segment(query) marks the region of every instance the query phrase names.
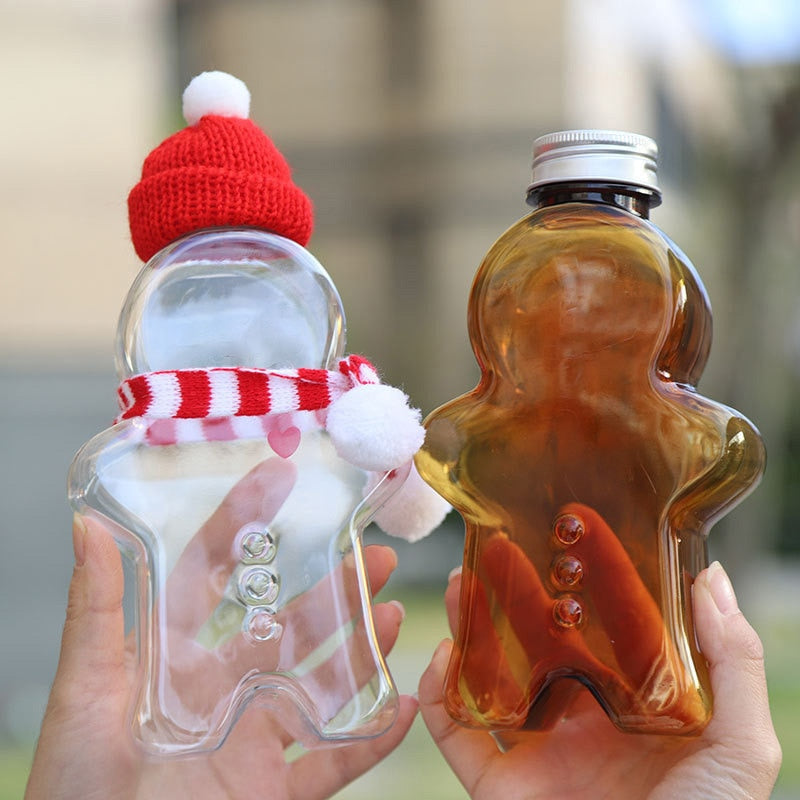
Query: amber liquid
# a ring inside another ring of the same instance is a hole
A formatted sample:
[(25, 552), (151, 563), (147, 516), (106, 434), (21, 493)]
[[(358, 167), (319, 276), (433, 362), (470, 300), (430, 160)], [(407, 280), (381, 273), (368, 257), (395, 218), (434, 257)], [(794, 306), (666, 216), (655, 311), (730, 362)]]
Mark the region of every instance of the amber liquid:
[(696, 645), (690, 603), (690, 583), (707, 562), (706, 539), (710, 526), (755, 485), (763, 469), (764, 453), (758, 433), (745, 418), (693, 390), (710, 351), (711, 317), (707, 296), (694, 270), (677, 248), (647, 220), (611, 204), (571, 202), (539, 208), (506, 232), (490, 250), (476, 276), (469, 307), (469, 332), (482, 375), (479, 386), (430, 414), (426, 442), (416, 461), (420, 472), (465, 518), (466, 536), (459, 624), (444, 691), (449, 714), (464, 724), (497, 732), (546, 728), (566, 712), (576, 689), (587, 686), (620, 730), (693, 735), (710, 719), (712, 701), (706, 664)]

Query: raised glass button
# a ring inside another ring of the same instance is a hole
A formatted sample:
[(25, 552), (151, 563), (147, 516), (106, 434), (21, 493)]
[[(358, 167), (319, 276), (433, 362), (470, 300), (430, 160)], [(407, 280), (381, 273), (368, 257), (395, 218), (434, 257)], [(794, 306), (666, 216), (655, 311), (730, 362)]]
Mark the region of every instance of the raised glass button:
[(277, 598), (279, 591), (279, 577), (268, 570), (261, 567), (253, 567), (242, 572), (239, 582), (240, 595), (245, 602), (249, 604), (256, 602), (263, 604), (273, 603)]
[(257, 561), (261, 563), (269, 563), (275, 558), (277, 550), (276, 540), (267, 527), (259, 523), (253, 523), (242, 528), (238, 535), (238, 555), (244, 562)]
[(552, 576), (556, 584), (566, 587), (572, 587), (580, 585), (582, 581), (584, 572), (583, 565), (579, 558), (573, 555), (565, 554), (558, 557), (554, 562), (552, 568)]
[(559, 542), (567, 546), (574, 544), (583, 536), (585, 531), (582, 519), (576, 515), (570, 514), (561, 514), (555, 521), (553, 527), (554, 533)]
[(279, 638), (283, 629), (282, 625), (276, 620), (276, 616), (268, 609), (261, 607), (254, 607), (249, 611), (244, 620), (243, 629), (245, 633), (252, 639), (260, 642), (267, 641)]
[(555, 621), (560, 627), (567, 628), (575, 628), (581, 625), (584, 619), (584, 612), (581, 604), (577, 598), (569, 595), (565, 595), (556, 600), (553, 607), (553, 616)]

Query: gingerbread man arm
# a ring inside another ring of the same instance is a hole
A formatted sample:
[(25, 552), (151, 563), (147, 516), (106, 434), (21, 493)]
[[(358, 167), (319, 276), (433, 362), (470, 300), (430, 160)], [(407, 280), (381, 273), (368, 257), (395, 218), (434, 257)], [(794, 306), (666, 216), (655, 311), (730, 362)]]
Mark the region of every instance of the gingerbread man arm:
[(483, 442), (478, 431), (492, 427), (486, 419), (492, 412), (478, 408), (481, 419), (476, 422), (476, 406), (472, 398), (476, 391), (457, 399), (437, 410), (436, 417), (429, 417), (424, 423), (426, 430), (425, 445), (415, 454), (415, 464), (420, 475), (429, 484), (468, 521), (477, 519), (498, 529), (503, 528), (507, 516), (506, 512), (470, 482), (465, 466), (470, 454), (465, 450), (465, 430), (470, 432), (470, 450), (479, 450), (483, 447), (491, 447), (491, 443)]
[(680, 492), (671, 505), (669, 515), (671, 528), (676, 534), (687, 533), (707, 534), (711, 526), (757, 486), (763, 472), (766, 457), (763, 443), (757, 429), (745, 418), (702, 398), (697, 399), (710, 405), (717, 414), (722, 410), (730, 415), (724, 428), (724, 437), (719, 458)]

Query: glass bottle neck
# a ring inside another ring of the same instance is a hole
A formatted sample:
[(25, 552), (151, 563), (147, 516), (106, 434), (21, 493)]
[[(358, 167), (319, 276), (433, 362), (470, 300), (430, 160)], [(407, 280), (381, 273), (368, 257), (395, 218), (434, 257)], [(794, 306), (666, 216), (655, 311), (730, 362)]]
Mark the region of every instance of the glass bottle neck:
[(612, 205), (626, 210), (644, 219), (649, 219), (650, 209), (660, 203), (660, 198), (654, 193), (636, 186), (613, 184), (570, 182), (572, 183), (545, 184), (530, 190), (527, 196), (527, 203), (535, 208), (539, 208), (571, 202), (585, 202)]

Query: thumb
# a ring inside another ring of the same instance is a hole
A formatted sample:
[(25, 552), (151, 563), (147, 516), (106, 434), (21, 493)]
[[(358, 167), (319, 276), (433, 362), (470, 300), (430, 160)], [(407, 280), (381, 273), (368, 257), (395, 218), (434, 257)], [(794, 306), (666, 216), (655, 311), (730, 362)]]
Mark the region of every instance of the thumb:
[(73, 521), (73, 539), (75, 554), (75, 565), (70, 585), (59, 663), (52, 692), (63, 700), (72, 699), (82, 703), (86, 691), (102, 686), (105, 695), (117, 682), (125, 679), (123, 599), (124, 581), (120, 555), (113, 538), (96, 519), (75, 515)]
[(717, 561), (698, 575), (694, 583), (693, 600), (698, 640), (701, 650), (708, 661), (714, 700), (714, 713), (704, 738), (719, 746), (717, 750), (754, 788), (774, 783), (781, 763), (781, 749), (771, 720), (764, 662), (764, 651), (760, 638), (739, 609), (735, 594), (726, 572)]
[(421, 716), (434, 742), (458, 778), (471, 796), (476, 796), (476, 790), (480, 781), (490, 775), (492, 767), (500, 763), (502, 754), (492, 738), (483, 731), (463, 727), (451, 719), (443, 704), (443, 687), (448, 659), (453, 645), (451, 640), (445, 639), (438, 646), (429, 665), (420, 678), (418, 693)]
[[(124, 723), (127, 688), (124, 651), (124, 626), (122, 604), (124, 583), (121, 560), (113, 539), (97, 520), (76, 516), (73, 521), (75, 565), (71, 581), (59, 662), (43, 721), (25, 795), (26, 800), (60, 797), (77, 797), (71, 787), (82, 786), (82, 797), (97, 796), (96, 787), (107, 784), (108, 763), (115, 763), (113, 749), (120, 740), (118, 735)], [(113, 796), (104, 790), (103, 796)]]

